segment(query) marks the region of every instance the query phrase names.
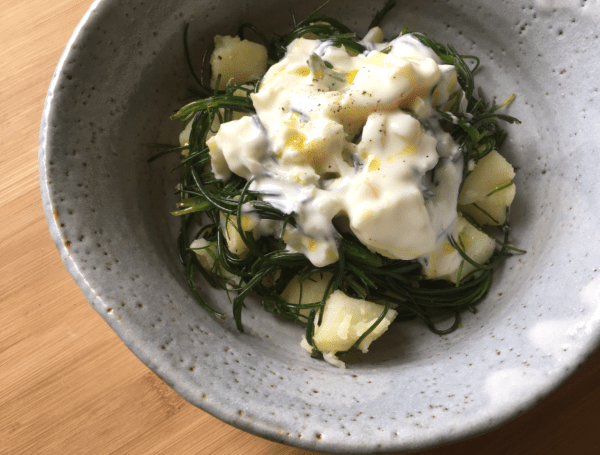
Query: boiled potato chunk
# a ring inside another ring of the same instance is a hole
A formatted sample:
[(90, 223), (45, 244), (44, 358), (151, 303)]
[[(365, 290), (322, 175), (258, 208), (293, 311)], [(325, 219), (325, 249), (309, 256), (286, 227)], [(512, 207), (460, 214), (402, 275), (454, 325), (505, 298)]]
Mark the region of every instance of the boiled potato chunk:
[(265, 47), (259, 44), (251, 42), (247, 40), (242, 40), (238, 37), (224, 36), (217, 35), (214, 39), (215, 47), (210, 60), (212, 70), (211, 87), (215, 89), (217, 77), (221, 75), (219, 86), (219, 90), (224, 90), (227, 85), (237, 85), (257, 80), (267, 71), (267, 51)]
[(362, 40), (362, 42), (368, 42), (379, 43), (383, 42), (384, 38), (384, 34), (381, 28), (376, 26), (376, 27), (371, 28), (367, 33)]
[(459, 205), (458, 209), (462, 212), (471, 215), (479, 224), (486, 225), (501, 225), (506, 221), (507, 213), (507, 208), (511, 205), (516, 193), (516, 185), (512, 183), (509, 187), (492, 194), (485, 198), (473, 204), (463, 205)]
[(465, 181), (458, 199), (458, 205), (464, 205), (479, 201), (485, 198), (488, 194), (512, 181), (515, 175), (513, 167), (496, 151), (492, 151), (482, 158), (477, 164), (474, 169), (468, 176)]
[[(298, 277), (294, 277), (288, 284), (280, 296), (286, 301), (293, 304), (306, 304), (310, 303), (321, 302), (326, 291), (328, 285), (332, 277), (332, 273), (326, 272), (324, 273), (317, 273), (312, 275), (308, 278), (300, 282)], [(299, 313), (308, 317), (311, 309), (300, 309)]]
[(218, 133), (206, 141), (211, 159), (212, 170), (216, 178), (226, 180), (230, 177), (232, 172), (248, 180), (264, 172), (264, 166), (263, 161), (267, 155), (268, 140), (263, 131), (250, 116), (245, 116), (234, 122), (226, 122), (220, 125)]
[(209, 138), (211, 139), (207, 139), (206, 144), (209, 149), (209, 154), (211, 158), (211, 169), (216, 178), (224, 180), (229, 180), (231, 177), (231, 172), (224, 154), (222, 149), (217, 142), (216, 135)]
[(458, 82), (457, 77), (456, 68), (450, 65), (444, 65), (442, 68), (442, 75), (433, 92), (431, 102), (432, 106), (438, 107), (445, 111), (451, 110), (454, 101), (450, 99), (452, 95), (461, 92), (461, 88)]
[[(228, 247), (231, 252), (240, 258), (244, 258), (250, 250), (243, 240), (237, 228), (237, 217), (234, 215), (227, 215), (221, 211), (220, 216), (220, 221), (223, 231), (225, 231), (225, 239)], [(241, 227), (246, 234), (247, 235), (253, 235), (252, 232), (247, 232), (253, 230), (257, 223), (257, 220), (251, 216), (246, 214), (242, 214), (241, 219)]]
[[(193, 120), (190, 120), (186, 125), (184, 129), (179, 136), (179, 142), (181, 146), (189, 145), (189, 142)], [(219, 116), (215, 115), (212, 122), (210, 130), (208, 131), (206, 139), (210, 139), (211, 137), (215, 135), (219, 128), (220, 124)], [(235, 111), (232, 114), (232, 121), (237, 120), (249, 114)], [(246, 91), (239, 89), (233, 92), (233, 96), (246, 96)], [(182, 153), (186, 158), (189, 154), (189, 150), (184, 150)], [(220, 108), (219, 111), (222, 117), (224, 114), (224, 109)]]
[(181, 146), (184, 146), (189, 144), (190, 132), (191, 134), (192, 121), (189, 121), (186, 125), (183, 131), (180, 133), (179, 138), (179, 142)]
[(236, 277), (226, 270), (222, 268), (218, 260), (218, 255), (217, 244), (210, 242), (203, 238), (195, 239), (190, 245), (190, 248), (194, 251), (201, 265), (207, 272), (216, 273), (227, 281), (234, 279)]
[(200, 238), (195, 240), (191, 243), (190, 247), (195, 253), (202, 267), (207, 271), (212, 272), (214, 268), (215, 264), (215, 258), (218, 257), (217, 247), (216, 244), (209, 242), (204, 238)]
[[(458, 199), (458, 210), (472, 215), (479, 223), (487, 225), (502, 225), (506, 219), (506, 211), (514, 199), (516, 187), (511, 183), (515, 175), (513, 167), (496, 151), (492, 151), (480, 160), (466, 179)], [(497, 190), (509, 184), (507, 188)]]
[[(453, 248), (449, 241), (442, 243), (430, 256), (430, 260), (425, 271), (427, 279), (434, 279), (439, 278), (451, 281), (456, 282), (458, 278), (458, 272), (462, 262), (461, 278), (466, 276), (477, 268), (463, 259), (457, 250)], [(480, 264), (485, 264), (492, 255), (495, 249), (495, 241), (488, 236), (471, 225), (468, 221), (459, 216), (454, 232), (454, 237), (459, 245), (472, 260)]]
[[(315, 327), (315, 332), (313, 338), (316, 346), (323, 354), (325, 359), (336, 366), (341, 367), (334, 353), (349, 350), (358, 339), (380, 316), (384, 309), (383, 305), (363, 300), (349, 297), (339, 290), (333, 293), (327, 300), (323, 312), (322, 324)], [(382, 335), (398, 314), (395, 310), (389, 309), (381, 323), (357, 346), (365, 354), (371, 343)]]

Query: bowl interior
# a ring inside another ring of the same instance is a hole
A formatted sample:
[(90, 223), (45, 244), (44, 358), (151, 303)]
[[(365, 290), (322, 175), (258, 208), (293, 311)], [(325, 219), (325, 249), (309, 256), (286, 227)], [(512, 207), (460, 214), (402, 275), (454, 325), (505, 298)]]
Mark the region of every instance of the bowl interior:
[[(359, 452), (417, 450), (487, 431), (528, 409), (565, 379), (597, 346), (600, 286), (597, 276), (598, 182), (592, 170), (598, 168), (598, 77), (590, 65), (599, 58), (598, 17), (592, 7), (558, 7), (551, 2), (404, 1), (393, 9), (382, 24), (388, 38), (407, 26), (482, 59), (476, 79), (488, 99), (496, 95), (498, 104), (514, 92), (517, 98), (504, 112), (521, 119), (522, 125), (506, 125), (509, 136), (502, 152), (517, 169), (517, 195), (511, 213), (512, 238), (528, 254), (509, 259), (497, 269), (491, 290), (475, 312), (462, 315), (462, 327), (448, 336), (436, 336), (418, 322), (396, 323), (367, 355), (351, 355), (344, 371), (310, 358), (299, 344), (303, 328), (264, 312), (258, 299), (250, 299), (243, 313), (245, 332), (239, 334), (232, 319), (216, 320), (196, 304), (186, 285), (175, 248), (179, 220), (169, 214), (174, 208), (177, 156), (147, 163), (155, 151), (148, 143), (175, 143), (183, 124), (168, 117), (185, 102), (191, 79), (183, 53), (183, 28), (188, 22), (192, 56), (197, 68), (214, 34), (236, 34), (238, 24), (250, 21), (268, 33), (286, 32), (292, 25), (290, 7), (302, 19), (320, 2), (255, 2), (170, 0), (137, 6), (106, 0), (95, 3), (76, 31), (58, 67), (49, 92), (41, 131), (40, 172), (45, 208), (52, 234), (66, 265), (90, 301), (133, 352), (187, 400), (231, 424), (267, 438), (313, 450)], [(380, 4), (347, 1), (330, 3), (323, 12), (338, 18), (362, 35)], [(202, 297), (230, 315), (228, 296), (202, 285)]]

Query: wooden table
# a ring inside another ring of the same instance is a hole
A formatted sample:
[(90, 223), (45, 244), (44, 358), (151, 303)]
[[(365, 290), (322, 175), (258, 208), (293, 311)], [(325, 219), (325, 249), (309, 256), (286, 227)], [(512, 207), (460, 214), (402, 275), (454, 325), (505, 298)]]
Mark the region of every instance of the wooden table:
[[(63, 266), (49, 234), (42, 208), (37, 166), (38, 134), (45, 94), (60, 55), (77, 23), (92, 0), (6, 0), (0, 3), (0, 386), (0, 454), (156, 454), (304, 454), (308, 452), (273, 443), (245, 433), (223, 423), (184, 401), (133, 355), (94, 311)], [(427, 454), (527, 454), (600, 453), (597, 429), (600, 418), (600, 355), (599, 351), (556, 392), (527, 414), (491, 433), (446, 447), (423, 452)]]

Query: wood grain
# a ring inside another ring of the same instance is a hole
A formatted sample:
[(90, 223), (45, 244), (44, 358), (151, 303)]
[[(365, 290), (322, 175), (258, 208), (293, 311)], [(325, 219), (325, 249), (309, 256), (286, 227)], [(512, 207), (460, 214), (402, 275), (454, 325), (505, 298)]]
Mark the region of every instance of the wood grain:
[[(132, 354), (94, 311), (65, 269), (50, 237), (42, 209), (37, 167), (38, 133), (45, 94), (59, 57), (77, 23), (91, 4), (91, 0), (22, 0), (0, 3), (0, 265), (0, 454), (227, 454), (286, 455), (310, 453), (264, 440), (233, 428), (185, 402)], [(557, 391), (527, 414), (488, 434), (445, 447), (423, 452), (428, 455), (485, 453), (490, 454), (531, 454), (598, 453), (597, 424), (600, 420), (600, 354), (596, 353), (580, 370)]]

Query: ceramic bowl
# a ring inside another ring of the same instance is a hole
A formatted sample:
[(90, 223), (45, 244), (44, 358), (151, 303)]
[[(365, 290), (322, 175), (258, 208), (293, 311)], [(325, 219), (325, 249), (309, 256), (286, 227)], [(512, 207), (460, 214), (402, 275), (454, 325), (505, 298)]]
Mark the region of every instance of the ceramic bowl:
[[(446, 336), (436, 336), (417, 322), (398, 323), (364, 355), (351, 356), (344, 371), (312, 358), (298, 345), (304, 329), (265, 313), (255, 300), (244, 311), (245, 333), (238, 333), (232, 317), (217, 320), (196, 304), (186, 285), (175, 247), (178, 220), (168, 213), (174, 209), (177, 175), (170, 172), (178, 157), (147, 163), (153, 142), (175, 143), (181, 124), (168, 118), (183, 102), (190, 78), (184, 58), (182, 40), (184, 25), (190, 23), (190, 42), (197, 62), (215, 34), (235, 34), (238, 24), (250, 20), (265, 31), (283, 32), (291, 26), (290, 7), (300, 19), (320, 2), (205, 0), (169, 0), (143, 3), (101, 0), (94, 3), (77, 28), (58, 65), (49, 90), (41, 128), (39, 161), (43, 203), (52, 235), (65, 265), (92, 305), (137, 356), (188, 401), (231, 425), (275, 441), (325, 453), (412, 451), (440, 445), (488, 431), (523, 413), (554, 390), (597, 348), (600, 334), (599, 185), (600, 79), (594, 66), (600, 59), (600, 11), (595, 3), (563, 0), (529, 1), (408, 0), (399, 3), (382, 25), (388, 37), (407, 26), (482, 59), (476, 82), (501, 101), (513, 93), (518, 96), (506, 112), (522, 120), (522, 126), (508, 126), (509, 138), (502, 152), (517, 169), (518, 192), (511, 215), (513, 241), (528, 253), (507, 261), (496, 271), (493, 285), (476, 314), (463, 314), (462, 328)], [(363, 34), (381, 2), (333, 1), (324, 10)], [(226, 296), (202, 285), (203, 296), (222, 311), (231, 314)]]

